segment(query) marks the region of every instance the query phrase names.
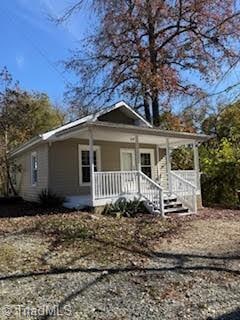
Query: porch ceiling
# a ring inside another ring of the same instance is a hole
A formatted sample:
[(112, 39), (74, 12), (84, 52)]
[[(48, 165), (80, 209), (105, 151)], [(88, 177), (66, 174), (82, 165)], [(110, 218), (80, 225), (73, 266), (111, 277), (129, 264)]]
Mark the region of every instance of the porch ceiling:
[(94, 140), (134, 143), (135, 141), (135, 136), (138, 135), (139, 143), (148, 144), (153, 144), (157, 145), (161, 147), (166, 147), (166, 139), (168, 138), (170, 146), (173, 148), (178, 146), (192, 144), (195, 140), (195, 142), (207, 140), (208, 136), (202, 135), (192, 134), (181, 132), (175, 132), (155, 129), (127, 126), (128, 125), (122, 126), (113, 124), (109, 125), (110, 124), (103, 123), (97, 122), (99, 123), (90, 124), (79, 130), (72, 130), (58, 137), (60, 139), (74, 138), (89, 139), (89, 127), (91, 127), (93, 132), (93, 136)]

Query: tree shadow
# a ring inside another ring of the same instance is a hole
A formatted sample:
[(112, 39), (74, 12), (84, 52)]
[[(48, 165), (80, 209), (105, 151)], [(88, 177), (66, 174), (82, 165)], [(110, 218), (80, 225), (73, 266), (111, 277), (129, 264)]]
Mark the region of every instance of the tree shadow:
[(236, 309), (235, 311), (225, 314), (222, 315), (216, 318), (210, 318), (207, 320), (239, 320), (240, 318), (240, 308)]
[[(91, 281), (85, 284), (70, 294), (68, 295), (58, 303), (57, 308), (57, 310), (59, 310), (63, 309), (65, 305), (76, 297), (82, 294), (91, 287), (102, 281), (103, 279), (107, 277), (107, 274), (101, 274)], [(38, 320), (46, 320), (52, 317), (52, 312), (51, 312), (39, 317)]]
[(0, 203), (0, 219), (3, 218), (12, 218), (30, 216), (44, 215), (57, 214), (64, 214), (69, 213), (74, 211), (75, 210), (64, 208), (65, 207), (55, 208), (45, 208), (41, 207), (38, 203), (24, 201), (20, 201), (16, 203)]
[[(240, 270), (232, 269), (226, 267), (225, 262), (240, 260), (240, 256), (238, 255), (226, 256), (228, 255), (221, 256), (193, 254), (185, 254), (166, 252), (153, 252), (161, 264), (161, 259), (166, 259), (167, 262), (170, 262), (170, 266), (152, 267), (143, 267), (133, 266), (104, 268), (106, 267), (86, 268), (81, 267), (75, 268), (53, 268), (47, 271), (46, 270), (42, 271), (6, 275), (0, 277), (0, 281), (15, 280), (25, 279), (32, 277), (36, 278), (37, 277), (55, 275), (79, 273), (83, 273), (91, 275), (96, 274), (96, 278), (85, 284), (70, 294), (66, 295), (58, 304), (58, 308), (61, 309), (69, 302), (104, 279), (111, 275), (136, 272), (141, 276), (143, 274), (147, 275), (151, 273), (157, 274), (167, 272), (184, 273), (201, 271), (216, 272), (223, 272), (239, 276), (240, 274)], [(212, 320), (234, 320), (240, 319), (239, 315), (240, 313), (239, 309), (234, 312)], [(46, 314), (38, 320), (46, 320), (50, 318), (52, 314)], [(216, 261), (224, 264), (221, 265), (211, 264)]]

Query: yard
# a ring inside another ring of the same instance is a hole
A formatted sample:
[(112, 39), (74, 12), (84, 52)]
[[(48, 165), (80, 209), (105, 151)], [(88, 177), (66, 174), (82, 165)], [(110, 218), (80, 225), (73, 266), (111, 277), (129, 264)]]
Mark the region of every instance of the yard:
[(163, 220), (148, 215), (136, 218), (124, 218), (120, 219), (85, 213), (67, 212), (58, 214), (32, 215), (32, 208), (0, 207), (1, 216), (13, 215), (21, 217), (11, 218), (4, 217), (0, 219), (0, 304), (1, 319), (94, 319), (103, 320), (152, 319), (161, 320), (190, 319), (235, 320), (240, 319), (240, 256), (239, 252), (240, 242), (240, 211), (205, 209), (199, 212), (198, 216), (175, 218)]

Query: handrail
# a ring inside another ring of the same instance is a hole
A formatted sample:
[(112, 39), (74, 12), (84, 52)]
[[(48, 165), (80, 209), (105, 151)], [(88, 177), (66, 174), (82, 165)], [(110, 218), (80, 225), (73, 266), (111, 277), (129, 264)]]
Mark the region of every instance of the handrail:
[(186, 184), (187, 184), (193, 188), (196, 189), (198, 188), (193, 184), (179, 175), (172, 171), (171, 170), (171, 174), (176, 177), (180, 180)]
[(197, 187), (187, 180), (171, 171), (171, 173), (170, 171), (172, 185), (171, 186), (171, 192), (177, 196), (191, 211), (196, 213), (197, 211), (197, 204), (196, 195)]
[[(144, 197), (158, 209), (159, 209), (163, 217), (164, 215), (164, 205), (163, 192), (163, 188), (158, 184), (141, 171), (139, 171), (139, 177), (141, 180), (141, 178), (150, 185), (150, 188), (147, 188), (143, 180), (142, 184), (140, 180), (139, 187), (140, 189), (140, 194)], [(153, 191), (151, 188), (151, 187), (153, 187)]]
[(171, 170), (172, 172), (176, 174), (180, 177), (186, 180), (191, 183), (195, 186), (196, 186), (197, 189), (199, 189), (198, 180), (197, 174), (198, 176), (198, 174), (196, 170)]
[(163, 192), (163, 188), (153, 180), (150, 178), (145, 174), (141, 171), (139, 171), (140, 176), (141, 175), (146, 179), (152, 184), (156, 186), (157, 188), (162, 190)]
[(103, 199), (112, 199), (116, 198), (120, 196), (129, 195), (138, 195), (143, 197), (164, 215), (164, 209), (163, 188), (158, 184), (142, 172), (140, 171), (99, 171), (94, 173), (94, 180), (95, 198), (96, 200)]

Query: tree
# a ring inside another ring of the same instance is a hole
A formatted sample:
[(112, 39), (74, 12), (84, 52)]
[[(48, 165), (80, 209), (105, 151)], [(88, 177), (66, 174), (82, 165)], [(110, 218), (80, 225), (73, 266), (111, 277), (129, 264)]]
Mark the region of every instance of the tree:
[(15, 194), (16, 192), (11, 180), (10, 171), (14, 165), (8, 156), (11, 149), (37, 135), (62, 124), (64, 120), (64, 114), (53, 106), (50, 102), (49, 98), (44, 94), (36, 93), (30, 93), (20, 89), (18, 84), (13, 82), (12, 76), (11, 76), (6, 67), (0, 72), (0, 80), (2, 85), (0, 89), (0, 171), (1, 173), (0, 180), (4, 185), (4, 192), (7, 196), (9, 192), (9, 187)]
[(214, 134), (213, 138), (203, 145), (200, 149), (201, 171), (203, 172), (202, 181), (203, 199), (206, 204), (221, 204), (227, 206), (235, 206), (239, 205), (239, 199), (236, 191), (240, 189), (240, 107), (239, 109), (240, 103), (237, 102), (233, 104), (219, 107), (215, 113), (206, 118), (202, 124), (203, 132), (209, 134)]
[(94, 33), (87, 37), (81, 50), (77, 50), (74, 55), (65, 64), (67, 69), (75, 72), (79, 79), (78, 85), (69, 92), (78, 96), (85, 105), (90, 105), (97, 99), (108, 101), (120, 94), (127, 95), (132, 101), (136, 107), (144, 107), (145, 117), (156, 125), (159, 125), (160, 106), (164, 106), (177, 96), (190, 96), (203, 95), (203, 80), (211, 83), (223, 74), (228, 66), (233, 66), (239, 58), (239, 51), (238, 51), (240, 26), (239, 19), (240, 12), (236, 9), (234, 0), (191, 0), (187, 1), (179, 0), (153, 0), (128, 0), (110, 1), (100, 0), (91, 2), (82, 0), (69, 7), (56, 22), (62, 22), (67, 20), (76, 12), (82, 9), (84, 5), (91, 3), (91, 9), (97, 16), (97, 28), (93, 28)]

